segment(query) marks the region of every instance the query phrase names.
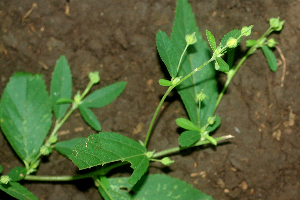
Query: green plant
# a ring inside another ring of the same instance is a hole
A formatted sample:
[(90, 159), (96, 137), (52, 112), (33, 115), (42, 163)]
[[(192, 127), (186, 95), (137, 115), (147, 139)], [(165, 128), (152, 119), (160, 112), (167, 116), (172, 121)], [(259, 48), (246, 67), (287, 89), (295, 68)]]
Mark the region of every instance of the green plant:
[[(137, 142), (118, 133), (106, 132), (91, 135), (87, 138), (76, 138), (66, 141), (58, 141), (57, 132), (73, 111), (78, 108), (84, 120), (96, 131), (101, 131), (101, 126), (90, 108), (100, 108), (107, 105), (120, 95), (126, 86), (126, 82), (119, 82), (98, 90), (88, 95), (92, 86), (100, 81), (99, 73), (95, 72), (89, 75), (90, 82), (82, 94), (78, 93), (71, 100), (72, 86), (70, 69), (64, 56), (60, 57), (56, 64), (51, 83), (50, 98), (46, 90), (46, 87), (41, 75), (34, 75), (26, 73), (17, 73), (11, 77), (3, 93), (0, 104), (0, 122), (1, 128), (7, 139), (17, 154), (24, 163), (24, 167), (15, 167), (6, 175), (1, 176), (0, 189), (12, 196), (19, 199), (37, 199), (34, 195), (20, 184), (20, 180), (35, 181), (68, 181), (86, 178), (92, 178), (104, 199), (211, 199), (211, 197), (204, 194), (182, 181), (168, 176), (159, 174), (151, 175), (146, 174), (150, 161), (160, 162), (165, 165), (171, 165), (174, 161), (167, 157), (170, 153), (177, 153), (184, 149), (211, 143), (216, 146), (218, 141), (231, 138), (231, 135), (215, 138), (210, 135), (221, 123), (220, 117), (213, 115), (230, 81), (245, 60), (260, 47), (266, 56), (271, 70), (275, 71), (277, 67), (275, 56), (268, 47), (274, 47), (277, 43), (271, 39), (267, 41), (267, 36), (273, 31), (281, 31), (284, 22), (278, 18), (270, 20), (270, 27), (262, 37), (257, 40), (249, 40), (245, 43), (250, 48), (237, 65), (233, 67), (234, 48), (239, 44), (241, 37), (250, 35), (253, 26), (244, 27), (240, 30), (233, 30), (225, 35), (218, 46), (212, 33), (206, 30), (206, 35), (212, 50), (212, 54), (202, 38), (198, 29), (190, 6), (186, 0), (178, 0), (175, 19), (171, 39), (163, 31), (158, 31), (156, 38), (157, 48), (160, 56), (166, 66), (172, 80), (160, 79), (159, 83), (168, 88), (157, 108), (149, 127), (145, 141)], [(179, 146), (159, 152), (147, 150), (147, 146), (156, 117), (165, 99), (175, 87), (179, 94), (187, 111), (189, 119), (180, 118), (175, 121), (179, 126), (186, 130), (179, 137)], [(81, 169), (102, 165), (85, 174), (73, 176), (44, 176), (30, 175), (37, 170), (42, 156), (49, 156), (53, 149), (70, 159)], [(129, 177), (108, 178), (107, 173), (114, 169), (130, 163), (134, 173)], [(227, 80), (221, 93), (218, 93), (216, 77), (216, 69), (227, 74)], [(46, 139), (51, 126), (52, 112), (56, 120), (48, 138)], [(227, 51), (227, 63), (221, 58)], [(4, 170), (0, 164), (0, 173)], [(127, 192), (133, 190), (133, 195)]]

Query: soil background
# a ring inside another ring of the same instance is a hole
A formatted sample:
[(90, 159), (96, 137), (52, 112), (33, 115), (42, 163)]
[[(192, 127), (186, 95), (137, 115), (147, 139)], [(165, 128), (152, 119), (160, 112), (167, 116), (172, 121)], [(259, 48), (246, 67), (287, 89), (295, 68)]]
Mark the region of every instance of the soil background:
[[(300, 2), (296, 0), (233, 0), (229, 1), (213, 0), (190, 0), (201, 33), (205, 37), (205, 30), (210, 30), (219, 41), (229, 30), (238, 29), (246, 25), (254, 25), (253, 33), (249, 38), (256, 39), (267, 30), (269, 18), (278, 16), (286, 22), (280, 34), (273, 34), (286, 60), (286, 74), (283, 73), (283, 61), (278, 51), (274, 50), (279, 64), (277, 73), (271, 72), (261, 51), (250, 57), (235, 76), (217, 111), (223, 123), (213, 136), (232, 134), (236, 137), (215, 147), (209, 146), (193, 149), (171, 157), (176, 162), (169, 167), (164, 167), (158, 164), (151, 164), (150, 173), (164, 173), (183, 180), (216, 199), (274, 199), (295, 200), (300, 198), (300, 145), (299, 118), (300, 114), (299, 81), (300, 74), (299, 69)], [(114, 0), (106, 1), (84, 0), (13, 0), (0, 0), (0, 7), (0, 95), (12, 75), (18, 71), (42, 74), (49, 89), (51, 76), (57, 59), (63, 54), (67, 57), (71, 67), (74, 93), (85, 88), (88, 82), (88, 72), (99, 71), (101, 76), (101, 83), (92, 88), (94, 90), (118, 81), (127, 81), (128, 85), (120, 97), (107, 107), (94, 110), (105, 131), (115, 131), (137, 140), (144, 140), (148, 126), (161, 97), (166, 89), (158, 84), (159, 78), (168, 78), (156, 51), (155, 36), (157, 31), (162, 30), (170, 34), (174, 19), (176, 0), (155, 1), (151, 0)], [(187, 117), (179, 96), (173, 93), (167, 101), (156, 125), (151, 139), (149, 149), (158, 151), (177, 146), (179, 133), (175, 122), (176, 117)], [(71, 183), (32, 183), (24, 182), (24, 186), (42, 200), (71, 199), (102, 199), (90, 179)], [(77, 167), (69, 160), (55, 152), (47, 159), (43, 159), (36, 175), (73, 175), (79, 173)], [(95, 132), (84, 123), (77, 111), (73, 116), (68, 119), (59, 132), (61, 141), (81, 136), (86, 137)], [(12, 167), (23, 166), (1, 132), (0, 137), (0, 162), (4, 169), (3, 174), (7, 174)], [(24, 17), (35, 2), (37, 6), (25, 19)], [(4, 193), (0, 191), (0, 199), (10, 199)], [(245, 51), (244, 38), (241, 45), (241, 56)], [(281, 76), (285, 78), (282, 86)], [(225, 80), (221, 75), (220, 82)]]

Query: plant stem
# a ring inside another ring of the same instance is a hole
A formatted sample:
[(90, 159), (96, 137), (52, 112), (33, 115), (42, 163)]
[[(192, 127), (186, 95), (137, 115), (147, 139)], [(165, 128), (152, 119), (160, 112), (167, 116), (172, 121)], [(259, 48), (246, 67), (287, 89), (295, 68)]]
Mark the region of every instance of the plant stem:
[(176, 75), (178, 73), (179, 69), (183, 56), (185, 53), (189, 45), (190, 44), (186, 44), (186, 45), (182, 54), (181, 55), (178, 66), (177, 67)]
[(24, 179), (24, 180), (39, 181), (46, 181), (50, 182), (55, 181), (70, 181), (84, 179), (88, 178), (92, 178), (96, 176), (103, 176), (107, 174), (111, 170), (124, 165), (129, 164), (126, 162), (119, 162), (112, 164), (103, 167), (98, 170), (94, 171), (84, 174), (80, 175), (68, 176), (44, 176), (30, 175), (26, 175)]
[[(252, 46), (242, 58), (239, 62), (238, 65), (227, 73), (227, 79), (223, 88), (221, 92), (218, 97), (215, 108), (214, 112), (215, 112), (226, 90), (229, 84), (236, 73), (248, 57), (254, 53), (257, 49), (261, 47), (260, 44), (255, 44), (257, 45)], [(267, 30), (257, 41), (260, 41), (264, 39), (262, 38), (265, 38), (273, 32), (273, 29), (269, 27)]]
[[(60, 128), (72, 113), (72, 112), (78, 108), (78, 105), (79, 103), (75, 101), (74, 100), (71, 107), (65, 115), (61, 120), (56, 120), (54, 128), (51, 133), (49, 138), (45, 141), (44, 145), (46, 146), (50, 146), (52, 143), (50, 142), (50, 138), (55, 135)], [(36, 163), (40, 158), (42, 155), (40, 151), (32, 162), (31, 160), (31, 162), (29, 166), (26, 162), (25, 165), (26, 167), (28, 172), (32, 172), (32, 169), (34, 172), (34, 167), (32, 166), (37, 164)], [(80, 102), (90, 90), (93, 85), (94, 84), (90, 81), (84, 91), (80, 97)]]
[(171, 86), (170, 86), (162, 98), (156, 110), (149, 126), (149, 127), (146, 137), (144, 144), (145, 147), (147, 147), (147, 144), (149, 140), (151, 131), (158, 113), (164, 101), (168, 95), (175, 86), (173, 85)]
[(87, 174), (82, 174), (84, 175), (68, 176), (42, 176), (30, 175), (26, 175), (25, 179), (23, 180), (37, 181), (41, 181), (54, 182), (58, 181), (56, 182), (70, 181), (82, 179), (89, 178), (91, 178), (91, 176), (87, 176)]
[[(168, 149), (155, 153), (152, 158), (157, 158), (165, 156), (171, 154), (176, 153), (182, 150), (194, 147), (203, 145), (212, 143), (208, 140), (203, 140), (205, 141), (199, 141), (193, 145), (188, 147), (176, 147)], [(225, 135), (227, 136), (223, 136), (221, 137), (215, 138), (216, 141), (220, 141), (228, 139), (235, 137), (231, 135)]]
[(85, 90), (84, 91), (81, 96), (81, 101), (83, 99), (90, 90), (94, 84), (95, 83), (93, 83), (90, 81), (87, 86)]
[(178, 85), (188, 78), (196, 72), (200, 70), (205, 66), (211, 62), (212, 60), (213, 62), (213, 58), (211, 58), (211, 59), (207, 61), (199, 67), (196, 68), (191, 72), (175, 84), (169, 87), (168, 89), (162, 98), (155, 112), (150, 124), (146, 137), (144, 144), (144, 145), (146, 148), (150, 137), (150, 136), (155, 120), (160, 109), (163, 103), (168, 95), (172, 90), (173, 89)]

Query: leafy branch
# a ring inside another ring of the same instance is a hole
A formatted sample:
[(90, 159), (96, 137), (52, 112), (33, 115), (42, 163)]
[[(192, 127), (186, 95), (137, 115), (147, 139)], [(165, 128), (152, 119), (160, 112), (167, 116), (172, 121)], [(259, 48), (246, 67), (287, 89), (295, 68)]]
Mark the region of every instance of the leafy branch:
[[(0, 100), (0, 125), (7, 139), (17, 154), (24, 163), (25, 167), (16, 167), (11, 170), (8, 175), (2, 175), (0, 179), (0, 189), (12, 196), (21, 199), (37, 199), (32, 193), (17, 182), (22, 180), (33, 181), (69, 181), (87, 178), (92, 178), (101, 195), (106, 199), (150, 199), (202, 199), (212, 199), (180, 180), (163, 175), (146, 175), (150, 161), (159, 162), (167, 166), (175, 162), (167, 156), (189, 148), (209, 144), (217, 145), (218, 142), (232, 138), (232, 134), (214, 138), (210, 134), (219, 127), (222, 119), (214, 114), (224, 93), (233, 77), (247, 58), (260, 48), (266, 57), (271, 70), (276, 72), (277, 66), (275, 57), (270, 48), (274, 47), (278, 43), (273, 39), (266, 39), (274, 31), (280, 31), (283, 27), (284, 21), (280, 21), (279, 18), (271, 18), (268, 30), (257, 40), (248, 40), (245, 45), (250, 48), (235, 67), (232, 66), (234, 55), (234, 50), (240, 42), (242, 37), (251, 35), (252, 26), (246, 26), (239, 30), (233, 30), (226, 34), (218, 45), (211, 31), (206, 31), (207, 40), (212, 50), (210, 50), (197, 28), (195, 18), (190, 6), (186, 0), (178, 0), (173, 30), (170, 38), (162, 31), (158, 31), (156, 38), (157, 49), (171, 76), (171, 80), (160, 79), (158, 84), (168, 87), (157, 108), (150, 123), (144, 143), (135, 141), (118, 133), (110, 132), (101, 132), (101, 126), (91, 109), (106, 106), (114, 100), (122, 93), (126, 86), (126, 82), (118, 82), (99, 89), (89, 94), (92, 87), (100, 81), (99, 72), (93, 72), (89, 74), (90, 81), (81, 95), (79, 91), (71, 100), (72, 88), (72, 79), (69, 65), (64, 55), (57, 60), (51, 82), (50, 98), (46, 90), (46, 86), (41, 75), (34, 75), (27, 73), (17, 73), (11, 77)], [(182, 100), (187, 112), (189, 119), (181, 118), (176, 119), (177, 125), (185, 130), (178, 139), (179, 145), (159, 152), (146, 150), (158, 114), (166, 98), (173, 89), (176, 89)], [(49, 156), (53, 149), (70, 159), (80, 170), (97, 166), (93, 171), (85, 174), (72, 176), (39, 176), (31, 174), (37, 170), (42, 156)], [(75, 138), (70, 140), (58, 142), (57, 132), (76, 109), (78, 109), (84, 121), (99, 133), (91, 135), (87, 138)], [(107, 178), (107, 173), (114, 169), (129, 164), (133, 171), (130, 177)], [(227, 80), (221, 93), (218, 93), (216, 77), (216, 71), (224, 72), (227, 76)], [(56, 120), (52, 131), (46, 139), (51, 127), (52, 112)], [(227, 53), (227, 64), (222, 57)], [(134, 191), (134, 196), (130, 195), (127, 191)], [(0, 164), (0, 173), (4, 170)]]

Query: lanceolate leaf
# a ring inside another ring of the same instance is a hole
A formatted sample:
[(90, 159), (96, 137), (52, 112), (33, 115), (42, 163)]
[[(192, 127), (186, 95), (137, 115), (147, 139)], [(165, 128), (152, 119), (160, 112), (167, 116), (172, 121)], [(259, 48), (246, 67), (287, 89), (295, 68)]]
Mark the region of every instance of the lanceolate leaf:
[(267, 59), (268, 63), (269, 66), (271, 70), (275, 72), (277, 69), (277, 63), (276, 58), (273, 52), (265, 45), (263, 45), (262, 48), (264, 54)]
[(5, 185), (0, 183), (0, 190), (1, 190), (13, 197), (20, 200), (38, 200), (38, 198), (36, 197), (29, 191), (27, 189), (17, 182), (8, 182), (10, 183)]
[(137, 142), (129, 138), (117, 133), (107, 132), (99, 132), (101, 133), (89, 136), (85, 144), (80, 144), (73, 150), (73, 154), (69, 156), (72, 161), (81, 169), (89, 168), (95, 166), (117, 161), (126, 161), (131, 163), (131, 167), (134, 171), (128, 182), (132, 187), (140, 179), (147, 170), (149, 165), (149, 160), (146, 155), (146, 148)]
[(215, 39), (213, 35), (210, 31), (206, 30), (206, 33), (207, 39), (213, 51), (217, 50), (216, 49), (216, 43)]
[(160, 79), (159, 82), (160, 85), (163, 86), (171, 86), (172, 84), (172, 82), (168, 80), (162, 79)]
[(190, 146), (196, 142), (200, 140), (201, 136), (199, 131), (184, 131), (180, 136), (178, 140), (179, 140), (179, 143), (181, 147), (186, 147)]
[(92, 111), (84, 106), (80, 105), (78, 106), (80, 107), (78, 107), (81, 114), (86, 123), (91, 126), (91, 127), (97, 131), (101, 131), (101, 126), (97, 118)]
[(199, 131), (200, 129), (199, 127), (189, 120), (184, 118), (180, 118), (176, 119), (176, 121), (177, 125), (181, 127), (182, 128), (189, 130)]
[[(180, 56), (186, 46), (185, 35), (190, 34), (195, 32), (198, 41), (187, 49), (187, 52), (183, 58), (178, 75), (183, 77), (191, 72), (196, 68), (201, 66), (204, 62), (208, 61), (211, 57), (210, 49), (208, 47), (206, 43), (202, 38), (196, 24), (195, 19), (190, 6), (186, 0), (179, 0), (177, 4), (175, 20), (171, 36), (171, 40), (174, 48), (176, 51), (174, 55), (179, 62)], [(178, 91), (188, 113), (190, 120), (198, 126), (198, 118), (197, 114), (198, 110), (196, 95), (198, 93), (203, 89), (204, 94), (209, 97), (204, 100), (201, 106), (201, 126), (205, 125), (206, 119), (213, 114), (218, 92), (213, 63), (210, 63), (200, 71), (191, 76), (183, 82), (176, 88)]]
[(24, 161), (28, 162), (32, 161), (39, 152), (39, 150), (44, 141), (51, 126), (52, 119), (50, 99), (49, 98), (44, 81), (41, 75), (33, 75), (26, 73), (17, 73), (12, 76), (3, 93), (0, 104), (0, 124), (4, 134), (19, 157)]
[(170, 75), (174, 78), (176, 75), (177, 71), (178, 59), (175, 58), (175, 51), (172, 43), (168, 36), (162, 31), (158, 31), (156, 37), (156, 41), (157, 49), (162, 60), (165, 64), (168, 70)]
[(73, 103), (74, 100), (66, 98), (61, 98), (57, 100), (56, 103), (57, 104), (66, 104)]
[(81, 105), (86, 107), (89, 108), (98, 108), (106, 106), (114, 100), (122, 93), (126, 86), (126, 82), (119, 82), (112, 84), (105, 87), (97, 90), (95, 91), (86, 98), (83, 100)]
[(217, 64), (218, 62), (219, 68), (218, 70), (224, 72), (228, 72), (229, 70), (229, 66), (222, 58), (218, 57), (216, 59)]
[[(173, 199), (184, 200), (212, 200), (212, 198), (198, 190), (195, 189), (190, 185), (185, 182), (175, 178), (161, 174), (156, 174), (152, 175), (146, 175), (131, 189), (126, 182), (127, 178), (109, 178), (108, 180), (110, 184), (112, 190), (113, 190), (122, 196), (124, 200), (143, 200), (141, 199), (150, 200), (162, 200), (160, 199), (169, 200)], [(124, 191), (124, 188), (127, 188), (128, 191), (132, 189), (134, 194), (132, 196)]]
[(234, 59), (236, 48), (231, 48), (233, 49), (228, 49), (227, 56), (227, 63), (229, 66), (229, 68), (232, 68), (234, 63)]
[(70, 99), (72, 94), (72, 79), (71, 75), (70, 68), (67, 61), (65, 56), (61, 56), (57, 61), (52, 77), (51, 84), (50, 94), (53, 111), (56, 118), (57, 119), (61, 119), (65, 114), (69, 106), (68, 104), (57, 104), (57, 100), (62, 98), (66, 99)]

